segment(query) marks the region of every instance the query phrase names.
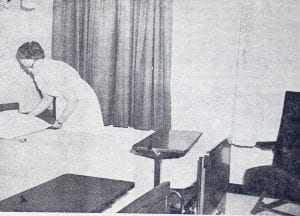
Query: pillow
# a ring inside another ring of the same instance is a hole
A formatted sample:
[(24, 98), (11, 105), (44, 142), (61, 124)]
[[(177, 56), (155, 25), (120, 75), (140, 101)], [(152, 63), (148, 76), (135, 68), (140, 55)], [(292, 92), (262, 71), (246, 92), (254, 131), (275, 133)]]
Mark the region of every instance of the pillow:
[(51, 126), (51, 125), (44, 121), (36, 117), (31, 116), (24, 114), (19, 113), (13, 110), (9, 110), (11, 111), (6, 111), (0, 112), (0, 138), (13, 139), (13, 138), (25, 135), (39, 131), (43, 130)]

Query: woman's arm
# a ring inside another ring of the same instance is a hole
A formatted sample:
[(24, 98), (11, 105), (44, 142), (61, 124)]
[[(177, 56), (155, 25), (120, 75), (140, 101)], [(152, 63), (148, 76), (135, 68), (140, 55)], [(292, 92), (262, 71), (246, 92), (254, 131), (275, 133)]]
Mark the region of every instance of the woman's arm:
[(71, 116), (78, 104), (78, 102), (79, 102), (75, 91), (70, 89), (67, 89), (62, 92), (62, 96), (64, 97), (67, 102), (67, 104), (64, 109), (62, 113), (58, 118), (57, 120), (59, 123), (63, 123), (64, 122)]
[(43, 99), (41, 101), (32, 111), (28, 113), (28, 115), (35, 116), (37, 116), (47, 109), (53, 102), (53, 97), (49, 95), (44, 95)]

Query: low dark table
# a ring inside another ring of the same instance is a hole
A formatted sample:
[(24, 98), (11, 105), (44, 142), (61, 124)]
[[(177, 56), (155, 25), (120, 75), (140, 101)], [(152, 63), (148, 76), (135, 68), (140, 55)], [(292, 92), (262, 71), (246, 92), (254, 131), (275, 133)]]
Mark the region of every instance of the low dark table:
[(195, 131), (190, 131), (168, 130), (159, 130), (132, 146), (132, 151), (136, 154), (145, 157), (154, 159), (155, 166), (154, 169), (154, 186), (160, 185), (160, 173), (161, 161), (164, 159), (168, 159), (179, 158), (185, 156), (187, 152), (191, 149), (201, 136), (203, 132)]
[(15, 212), (101, 212), (107, 208), (118, 198), (134, 187), (134, 183), (131, 182), (100, 178), (69, 174), (65, 174), (33, 188), (13, 196), (2, 201), (0, 201), (0, 211)]

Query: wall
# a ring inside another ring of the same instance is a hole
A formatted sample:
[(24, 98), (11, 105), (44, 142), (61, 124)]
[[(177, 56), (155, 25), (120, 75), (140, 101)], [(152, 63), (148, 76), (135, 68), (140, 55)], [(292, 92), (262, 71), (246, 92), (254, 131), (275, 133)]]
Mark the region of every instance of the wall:
[(36, 1), (36, 10), (28, 12), (19, 9), (19, 1), (12, 1), (8, 6), (11, 8), (7, 9), (0, 7), (0, 66), (1, 70), (0, 75), (0, 103), (4, 103), (16, 101), (19, 101), (21, 106), (21, 110), (25, 111), (29, 110), (39, 102), (39, 96), (35, 89), (35, 87), (30, 77), (22, 72), (15, 58), (16, 51), (21, 44), (25, 42), (34, 40), (40, 42), (44, 49), (47, 56), (51, 55), (52, 6), (52, 1), (48, 0), (49, 1)]
[(227, 0), (174, 0), (173, 11), (173, 31), (172, 76), (171, 90), (172, 100), (172, 120), (173, 128), (200, 130), (210, 136), (221, 138), (232, 137), (234, 143), (240, 145), (254, 145), (256, 140), (275, 140), (278, 130), (283, 99), (285, 90), (300, 90), (300, 85), (299, 36), (299, 23), (298, 18), (300, 2), (295, 0), (282, 1), (278, 0), (241, 0), (237, 1)]
[[(225, 137), (232, 136), (235, 143), (242, 145), (253, 145), (256, 140), (266, 140), (275, 139), (279, 123), (284, 90), (299, 90), (300, 77), (299, 68), (299, 25), (297, 19), (300, 1), (292, 0), (283, 1), (279, 0), (239, 0), (235, 1), (227, 0), (174, 0), (173, 11), (173, 36), (171, 93), (172, 97), (172, 120), (173, 128), (195, 130), (200, 130), (209, 136)], [(12, 1), (12, 8), (0, 10), (0, 64), (1, 68), (0, 79), (5, 81), (0, 83), (0, 103), (15, 100), (20, 101), (23, 109), (29, 109), (36, 104), (39, 99), (30, 78), (20, 71), (14, 56), (18, 46), (25, 41), (37, 40), (45, 47), (46, 55), (51, 56), (52, 1), (36, 1), (37, 9), (29, 13), (18, 9), (18, 1)], [(33, 95), (31, 99), (27, 97)]]
[[(172, 104), (172, 127), (177, 129), (196, 130), (204, 131), (199, 144), (199, 150), (218, 143), (225, 138), (229, 137), (237, 145), (254, 146), (256, 141), (275, 140), (277, 135), (280, 122), (284, 92), (288, 90), (300, 91), (300, 61), (299, 24), (298, 15), (300, 11), (300, 1), (294, 0), (235, 0), (174, 0), (173, 11), (173, 25), (172, 78), (171, 88)], [(230, 183), (242, 184), (244, 171), (251, 167), (272, 163), (272, 153), (253, 149), (232, 147)]]
[(278, 132), (282, 109), (284, 94), (286, 90), (300, 91), (300, 57), (299, 59), (300, 43), (299, 39), (300, 33), (299, 17), (300, 7), (300, 2), (295, 0), (282, 1), (278, 0), (273, 1), (261, 0), (252, 1), (248, 0), (243, 2), (242, 25), (241, 31), (240, 52), (239, 60), (240, 64), (237, 76), (237, 90), (233, 133), (235, 138), (234, 142), (244, 144), (250, 144), (256, 140), (275, 140)]

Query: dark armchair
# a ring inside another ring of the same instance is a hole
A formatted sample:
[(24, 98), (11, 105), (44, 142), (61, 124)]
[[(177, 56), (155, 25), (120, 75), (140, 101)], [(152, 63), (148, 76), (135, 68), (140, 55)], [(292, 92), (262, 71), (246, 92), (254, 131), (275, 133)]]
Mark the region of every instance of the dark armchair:
[[(300, 92), (296, 92), (286, 91), (279, 131), (276, 142), (260, 142), (256, 144), (258, 148), (273, 150), (274, 156), (272, 166), (267, 166), (255, 167), (247, 170), (245, 174), (243, 188), (246, 193), (255, 195), (260, 194), (260, 198), (250, 213), (255, 214), (267, 210), (278, 214), (287, 215), (291, 215), (291, 214), (274, 209), (274, 208), (279, 206), (288, 202), (300, 203)], [(277, 198), (277, 201), (266, 205), (262, 200), (266, 197), (270, 197)]]

